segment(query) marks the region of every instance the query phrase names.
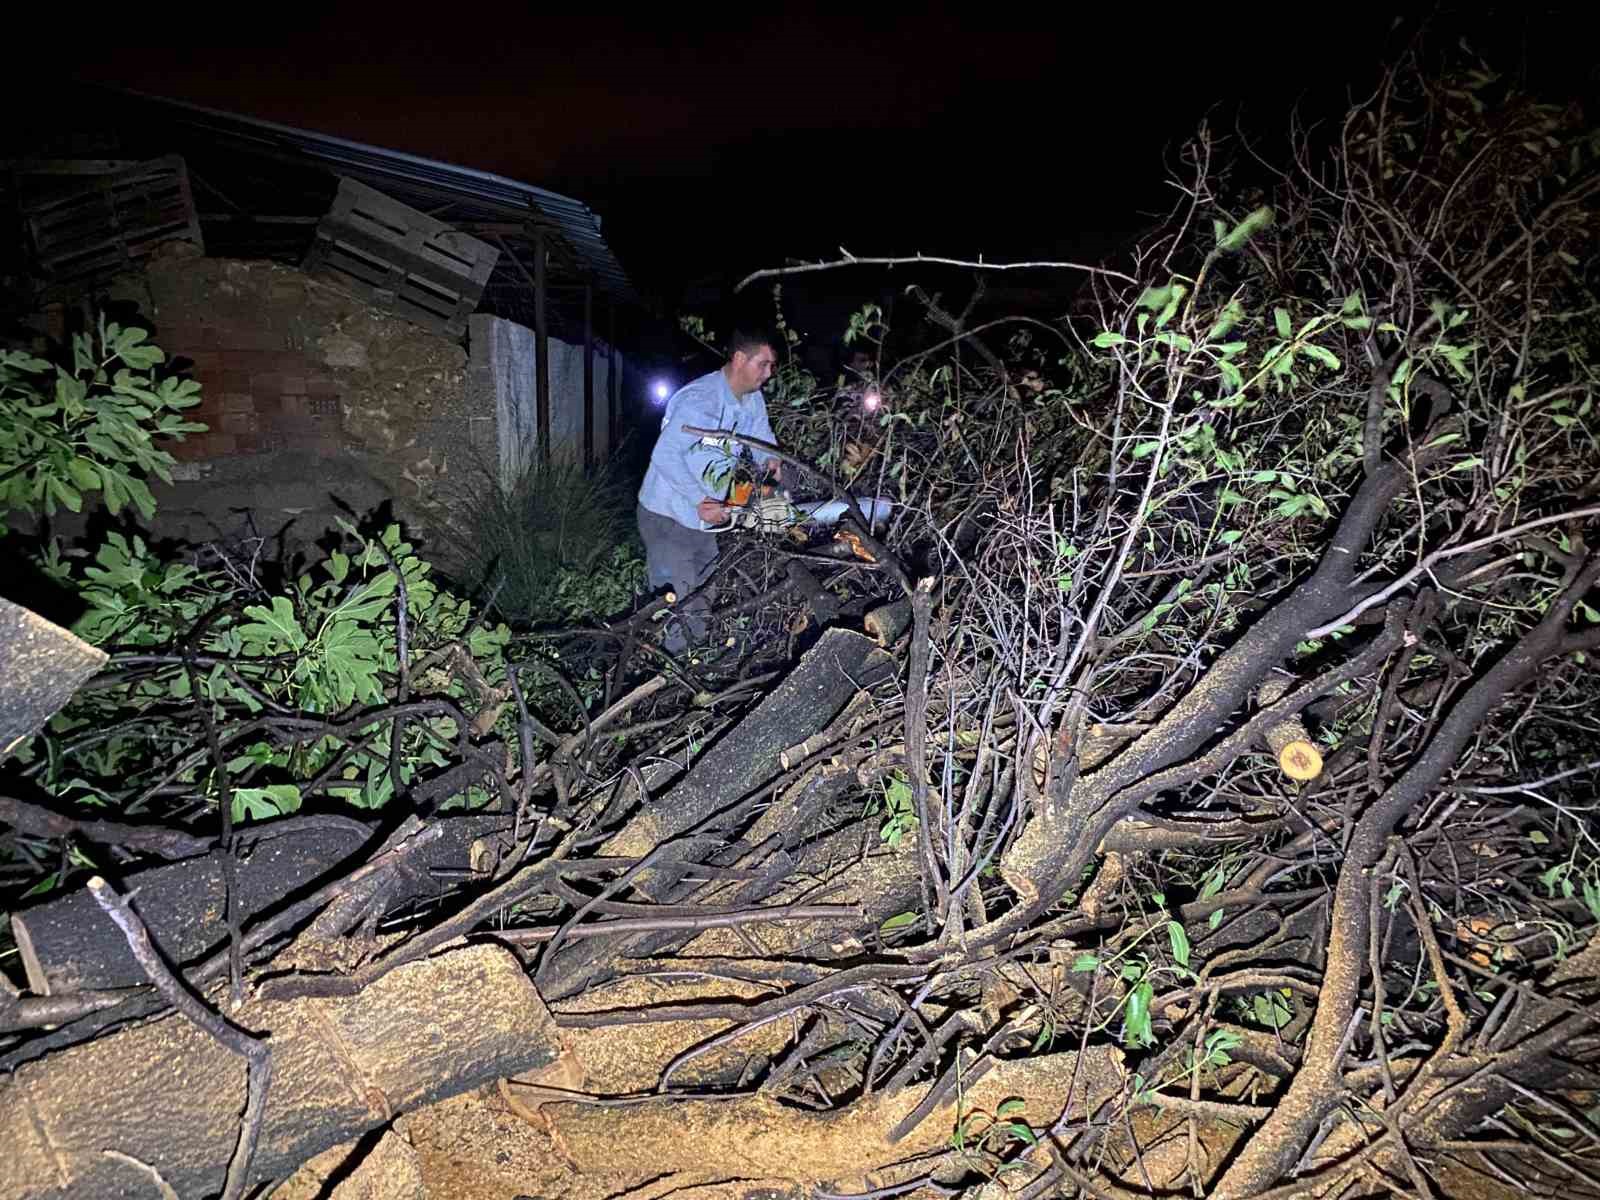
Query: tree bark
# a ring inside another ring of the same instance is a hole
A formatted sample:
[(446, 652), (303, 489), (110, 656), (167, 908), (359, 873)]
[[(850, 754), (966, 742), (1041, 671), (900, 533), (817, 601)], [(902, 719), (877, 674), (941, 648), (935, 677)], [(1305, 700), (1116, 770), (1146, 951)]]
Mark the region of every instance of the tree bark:
[[(548, 1103), (542, 1111), (579, 1172), (605, 1172), (634, 1168), (691, 1173), (712, 1169), (727, 1175), (770, 1177), (813, 1183), (852, 1176), (949, 1147), (958, 1118), (980, 1112), (990, 1117), (1007, 1098), (1023, 1097), (1025, 1108), (1010, 1119), (1049, 1129), (1065, 1111), (1080, 1120), (1122, 1089), (1119, 1051), (1102, 1045), (1081, 1055), (1070, 1052), (991, 1064), (987, 1071), (973, 1071), (960, 1088), (951, 1087), (925, 1112), (919, 1112), (929, 1098), (930, 1086), (921, 1083), (894, 1094), (881, 1093), (836, 1112), (809, 1112), (765, 1096), (734, 1100), (671, 1100), (625, 1108)], [(909, 1120), (910, 1126), (898, 1140), (892, 1132)], [(716, 1161), (708, 1161), (706, 1146), (716, 1147)]]
[[(605, 855), (640, 856), (673, 839), (688, 834), (719, 812), (755, 795), (781, 772), (783, 752), (826, 726), (857, 691), (885, 681), (895, 662), (868, 639), (849, 630), (829, 630), (772, 692), (693, 766), (684, 779), (627, 825), (602, 848)], [(652, 896), (663, 895), (684, 873), (684, 868), (665, 867), (641, 873), (632, 884)]]
[(0, 597), (0, 715), (0, 760), (36, 731), (69, 701), (78, 688), (107, 662), (106, 654), (28, 609)]
[[(121, 933), (82, 887), (13, 915), (12, 926), (33, 992), (46, 995), (137, 986), (146, 980)], [(317, 818), (284, 822), (281, 836), (269, 824), (246, 833), (258, 835), (239, 863), (240, 910), (246, 920), (262, 915), (321, 880), (342, 874), (354, 856), (372, 841), (376, 829), (355, 821)], [(134, 872), (119, 882), (121, 890), (135, 893), (135, 906), (166, 961), (178, 966), (209, 955), (226, 942), (222, 864), (215, 855), (206, 855)], [(455, 877), (472, 870), (472, 843), (510, 822), (507, 817), (473, 816), (439, 820), (445, 835), (421, 848), (405, 867), (382, 871), (336, 903), (337, 913), (349, 915), (334, 932), (344, 932), (372, 907), (434, 894), (446, 884), (434, 880), (433, 871), (450, 872)]]
[[(510, 952), (493, 946), (473, 946), (397, 969), (357, 996), (345, 1000), (250, 1001), (229, 1019), (268, 1036), (276, 1070), (250, 1178), (253, 1184), (286, 1176), (311, 1156), (391, 1121), (395, 1115), (551, 1061), (560, 1053), (557, 1031), (539, 996)], [(245, 1092), (245, 1065), (199, 1030), (173, 1015), (22, 1066), (0, 1095), (0, 1127), (8, 1131), (8, 1153), (0, 1158), (0, 1197), (17, 1200), (52, 1197), (149, 1196), (152, 1184), (126, 1158), (148, 1165), (181, 1196), (216, 1194), (222, 1185)]]
[[(779, 685), (699, 759), (677, 784), (646, 807), (601, 848), (602, 855), (641, 858), (669, 846), (673, 854), (635, 873), (628, 882), (632, 889), (657, 901), (673, 899), (693, 860), (707, 858), (744, 830), (764, 787), (781, 773), (783, 752), (828, 725), (859, 690), (883, 682), (894, 668), (894, 660), (861, 634), (838, 628), (828, 630)], [(570, 996), (602, 973), (629, 944), (639, 953), (657, 953), (663, 945), (688, 939), (664, 935), (641, 941), (557, 948), (539, 969), (540, 985), (553, 1000)]]
[(1373, 868), (1398, 824), (1443, 776), (1488, 714), (1533, 677), (1546, 659), (1565, 648), (1564, 631), (1575, 605), (1600, 576), (1600, 554), (1592, 553), (1575, 579), (1552, 604), (1539, 624), (1527, 632), (1452, 705), (1425, 749), (1412, 765), (1359, 817), (1348, 840), (1335, 891), (1324, 974), (1303, 1063), (1260, 1131), (1248, 1142), (1217, 1185), (1218, 1197), (1242, 1197), (1269, 1186), (1288, 1172), (1320, 1122), (1344, 1097), (1339, 1081), (1344, 1050), (1343, 1032), (1356, 1009), (1365, 972)]

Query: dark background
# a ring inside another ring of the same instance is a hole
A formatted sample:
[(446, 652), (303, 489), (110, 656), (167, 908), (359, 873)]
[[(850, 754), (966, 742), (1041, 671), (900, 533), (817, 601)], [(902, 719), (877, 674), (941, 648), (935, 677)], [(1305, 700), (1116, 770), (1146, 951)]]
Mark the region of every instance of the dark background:
[[(11, 113), (23, 120), (63, 79), (111, 84), (499, 173), (580, 199), (603, 217), (605, 235), (634, 280), (664, 307), (714, 312), (744, 273), (804, 258), (917, 253), (992, 259), (1097, 259), (1112, 253), (1176, 197), (1167, 182), (1179, 146), (1203, 118), (1225, 133), (1242, 126), (1264, 141), (1282, 137), (1294, 108), (1311, 121), (1337, 116), (1349, 96), (1369, 87), (1396, 41), (1429, 20), (1497, 52), (1525, 48), (1559, 89), (1594, 91), (1594, 53), (1577, 5), (1521, 6), (1495, 17), (1472, 7), (1398, 22), (1391, 6), (1162, 6), (1118, 4), (1024, 20), (996, 6), (952, 6), (661, 8), (636, 16), (508, 12), (491, 5), (405, 9), (348, 7), (316, 14), (242, 6), (103, 27), (90, 20), (36, 35), (5, 76)], [(844, 297), (875, 282), (862, 269), (795, 280), (796, 297)]]
[(695, 278), (771, 265), (786, 256), (923, 251), (957, 255), (1072, 254), (1132, 225), (1138, 204), (1159, 203), (1163, 150), (1190, 132), (1207, 108), (1248, 97), (1283, 115), (1305, 88), (1369, 71), (1380, 55), (1390, 19), (1375, 8), (1366, 18), (1343, 16), (1308, 42), (1261, 16), (1161, 17), (1152, 10), (1012, 22), (970, 5), (902, 10), (751, 8), (694, 20), (667, 9), (631, 18), (494, 12), (494, 6), (410, 16), (345, 10), (222, 33), (216, 23), (128, 30), (109, 45), (76, 42), (59, 57), (73, 78), (126, 87), (495, 172), (579, 198), (604, 217), (607, 236), (642, 284), (669, 296)]

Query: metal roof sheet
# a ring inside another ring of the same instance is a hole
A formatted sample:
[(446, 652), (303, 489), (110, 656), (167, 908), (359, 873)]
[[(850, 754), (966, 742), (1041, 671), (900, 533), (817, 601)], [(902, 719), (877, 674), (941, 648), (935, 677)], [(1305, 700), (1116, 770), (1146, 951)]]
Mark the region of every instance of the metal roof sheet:
[(159, 110), (163, 120), (224, 149), (316, 163), (337, 174), (354, 177), (423, 210), (449, 204), (449, 210), (438, 215), (453, 223), (538, 221), (558, 235), (570, 249), (580, 272), (590, 278), (599, 292), (631, 305), (645, 304), (601, 234), (601, 219), (579, 200), (486, 171), (433, 160), (424, 157), (132, 91), (118, 91), (119, 95)]

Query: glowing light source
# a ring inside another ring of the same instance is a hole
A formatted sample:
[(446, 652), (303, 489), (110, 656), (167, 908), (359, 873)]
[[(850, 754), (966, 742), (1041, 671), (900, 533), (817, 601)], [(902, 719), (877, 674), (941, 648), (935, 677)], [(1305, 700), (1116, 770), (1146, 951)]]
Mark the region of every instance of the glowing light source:
[(663, 379), (658, 379), (653, 384), (651, 390), (653, 397), (657, 403), (665, 403), (671, 393), (671, 389), (669, 383)]
[(881, 395), (877, 389), (867, 389), (862, 396), (862, 407), (867, 412), (875, 412), (881, 404)]

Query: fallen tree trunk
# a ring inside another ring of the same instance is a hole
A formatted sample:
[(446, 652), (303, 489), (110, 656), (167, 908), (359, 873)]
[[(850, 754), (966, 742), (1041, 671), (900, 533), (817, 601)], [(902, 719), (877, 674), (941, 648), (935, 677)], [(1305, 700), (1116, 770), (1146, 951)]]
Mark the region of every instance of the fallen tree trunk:
[[(13, 915), (12, 926), (32, 991), (41, 995), (137, 986), (146, 978), (129, 950), (125, 938), (82, 887)], [(342, 874), (352, 856), (373, 841), (374, 827), (343, 818), (315, 817), (262, 826), (243, 852), (238, 867), (239, 909), (245, 921), (260, 916), (318, 881)], [(220, 856), (210, 854), (136, 872), (123, 879), (123, 890), (136, 892), (138, 912), (167, 961), (181, 965), (210, 955), (226, 942), (224, 878)], [(374, 907), (437, 894), (451, 880), (473, 871), (472, 846), (510, 821), (501, 815), (441, 819), (442, 836), (422, 847), (405, 864), (379, 873), (338, 902), (334, 932), (343, 932)], [(447, 881), (436, 880), (433, 872), (448, 872)]]
[[(605, 856), (645, 858), (670, 845), (673, 855), (634, 873), (627, 882), (636, 891), (658, 902), (675, 898), (687, 874), (738, 835), (751, 820), (763, 789), (784, 770), (783, 752), (829, 725), (856, 693), (891, 678), (896, 661), (862, 634), (836, 628), (827, 630), (778, 687), (714, 745), (664, 795), (652, 801), (601, 848)], [(554, 1000), (573, 995), (623, 955), (652, 953), (689, 938), (661, 935), (653, 939), (635, 938), (621, 944), (556, 947), (537, 975), (544, 993)]]
[(67, 703), (79, 687), (105, 664), (108, 655), (28, 609), (0, 597), (0, 727), (0, 759), (5, 757)]
[[(391, 1121), (396, 1114), (555, 1060), (560, 1043), (550, 1015), (513, 955), (494, 946), (473, 946), (397, 969), (354, 997), (340, 1000), (252, 1001), (228, 1016), (239, 1026), (268, 1035), (274, 1067), (261, 1139), (253, 1159), (252, 1184), (283, 1177), (314, 1155)], [(0, 1128), (11, 1130), (9, 1153), (0, 1157), (0, 1199), (151, 1194), (151, 1169), (182, 1197), (220, 1191), (245, 1093), (245, 1066), (202, 1031), (173, 1016), (97, 1040), (21, 1068), (0, 1092)]]
[(949, 1148), (958, 1120), (976, 1113), (992, 1118), (1003, 1100), (1025, 1097), (1025, 1109), (1012, 1119), (1048, 1129), (1064, 1114), (1081, 1121), (1123, 1088), (1120, 1051), (1102, 1045), (1081, 1055), (1071, 1052), (996, 1063), (958, 1088), (950, 1085), (931, 1106), (929, 1086), (917, 1085), (893, 1094), (879, 1094), (837, 1111), (817, 1112), (786, 1105), (766, 1094), (734, 1100), (665, 1098), (660, 1102), (624, 1108), (591, 1106), (578, 1103), (545, 1104), (542, 1111), (568, 1157), (581, 1173), (641, 1169), (692, 1174), (713, 1170), (724, 1176), (779, 1178), (808, 1183), (858, 1176), (886, 1165)]
[[(602, 853), (621, 857), (643, 856), (662, 844), (691, 831), (740, 799), (748, 799), (781, 772), (783, 752), (825, 727), (857, 692), (883, 682), (894, 669), (894, 660), (869, 639), (846, 629), (830, 629), (800, 660), (786, 678), (693, 766), (684, 779), (643, 811), (606, 844)], [(663, 894), (682, 876), (684, 870), (658, 869), (635, 877), (634, 886), (652, 895)]]

